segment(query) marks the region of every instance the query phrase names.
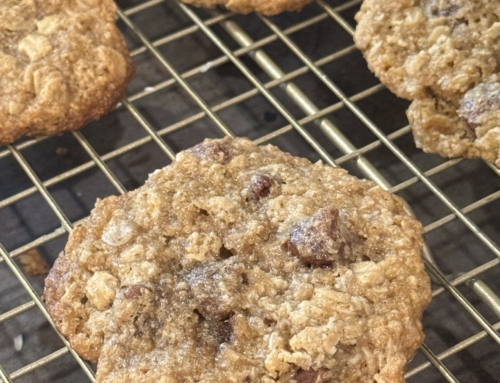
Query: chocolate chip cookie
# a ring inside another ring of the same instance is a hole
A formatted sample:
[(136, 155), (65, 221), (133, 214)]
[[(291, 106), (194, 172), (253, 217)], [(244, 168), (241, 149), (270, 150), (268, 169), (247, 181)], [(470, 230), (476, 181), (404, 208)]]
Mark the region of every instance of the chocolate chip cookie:
[(500, 8), (497, 1), (481, 0), (477, 1), (455, 0), (365, 0), (356, 18), (358, 22), (355, 38), (356, 46), (362, 50), (370, 68), (390, 90), (399, 96), (413, 101), (408, 111), (408, 115), (417, 145), (428, 152), (436, 152), (444, 156), (482, 157), (500, 167), (500, 95), (498, 91), (500, 84)]
[(350, 176), (345, 171), (291, 156), (270, 145), (260, 147), (245, 139), (210, 140), (178, 154), (173, 164), (152, 174), (144, 186), (127, 194), (98, 201), (90, 217), (72, 232), (65, 250), (56, 261), (46, 281), (45, 298), (49, 311), (57, 326), (78, 353), (98, 364), (97, 382), (297, 382), (402, 382), (406, 364), (422, 341), (421, 314), (430, 299), (430, 284), (421, 259), (422, 226), (406, 213), (401, 200), (369, 182)]
[(247, 14), (245, 13), (256, 12), (265, 15), (275, 15), (287, 11), (298, 11), (308, 4), (313, 0), (182, 0), (183, 2), (200, 7), (214, 7), (218, 5), (223, 5), (228, 9), (234, 12)]
[(31, 136), (55, 134), (70, 130), (75, 130), (107, 113), (118, 101), (133, 73), (133, 66), (122, 36), (115, 25), (116, 6), (112, 0), (5, 0), (0, 3), (0, 144), (11, 143), (22, 136)]

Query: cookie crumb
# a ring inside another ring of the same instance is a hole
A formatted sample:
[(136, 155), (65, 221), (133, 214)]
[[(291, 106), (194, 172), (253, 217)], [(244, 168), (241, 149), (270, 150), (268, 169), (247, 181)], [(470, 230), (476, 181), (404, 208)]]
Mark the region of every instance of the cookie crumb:
[(18, 352), (19, 352), (22, 350), (24, 342), (24, 337), (22, 333), (21, 333), (14, 337), (13, 341), (14, 345), (14, 349)]
[(26, 275), (32, 276), (47, 275), (49, 271), (49, 268), (45, 260), (36, 248), (31, 250), (30, 250), (23, 254), (19, 255), (19, 261), (23, 270)]

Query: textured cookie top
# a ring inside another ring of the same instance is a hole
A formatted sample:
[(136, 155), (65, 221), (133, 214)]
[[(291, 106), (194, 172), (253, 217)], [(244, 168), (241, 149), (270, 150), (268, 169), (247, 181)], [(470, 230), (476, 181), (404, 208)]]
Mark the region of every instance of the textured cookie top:
[(449, 157), (463, 156), (468, 157), (480, 157), (500, 167), (500, 77), (493, 74), (488, 80), (479, 84), (468, 91), (459, 100), (448, 101), (444, 99), (428, 97), (414, 100), (407, 113), (413, 132), (416, 144), (427, 152), (436, 152)]
[(68, 337), (75, 350), (92, 361), (98, 361), (97, 382), (374, 382), (402, 382), (405, 365), (423, 339), (420, 320), (424, 308), (430, 300), (430, 285), (420, 256), (422, 226), (406, 213), (400, 200), (371, 183), (349, 176), (345, 171), (291, 156), (272, 146), (258, 147), (247, 139), (210, 140), (178, 155), (173, 164), (152, 174), (143, 187), (119, 197), (110, 197), (98, 202), (89, 219), (72, 233), (66, 248), (57, 260), (46, 281), (45, 297), (49, 311), (60, 331)]
[(388, 88), (399, 96), (411, 99), (424, 97), (430, 94), (447, 99), (461, 97), (469, 90), (500, 70), (500, 8), (497, 1), (483, 0), (474, 1), (462, 0), (366, 0), (356, 16), (358, 23), (355, 38), (356, 46), (363, 51), (370, 68)]
[(123, 39), (115, 24), (116, 6), (112, 0), (3, 0), (0, 4), (0, 143), (10, 143), (24, 135), (54, 134), (67, 130), (74, 130), (101, 116), (116, 104), (133, 72), (133, 67)]
[(461, 0), (366, 0), (356, 16), (358, 24), (355, 36), (356, 44), (363, 52), (370, 68), (390, 90), (399, 96), (414, 100), (408, 113), (417, 144), (425, 150), (448, 156), (481, 157), (500, 166), (500, 96), (498, 90), (500, 83), (500, 8), (498, 1), (484, 0), (473, 1)]
[(181, 0), (184, 2), (193, 5), (203, 7), (214, 7), (218, 5), (223, 5), (228, 9), (234, 12), (243, 13), (257, 12), (266, 15), (275, 15), (287, 11), (298, 11), (313, 0)]

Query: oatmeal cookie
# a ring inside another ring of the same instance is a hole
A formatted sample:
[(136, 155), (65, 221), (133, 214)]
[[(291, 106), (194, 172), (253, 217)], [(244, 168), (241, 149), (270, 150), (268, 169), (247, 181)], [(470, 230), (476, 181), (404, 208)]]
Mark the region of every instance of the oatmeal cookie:
[(355, 18), (358, 22), (355, 37), (356, 46), (362, 50), (370, 68), (390, 90), (398, 96), (413, 100), (408, 115), (418, 146), (429, 152), (437, 152), (445, 156), (481, 157), (500, 166), (500, 118), (498, 112), (499, 98), (500, 48), (500, 8), (497, 1), (481, 0), (477, 1), (455, 0), (366, 0)]
[(0, 5), (0, 144), (11, 143), (22, 136), (30, 136), (54, 134), (69, 130), (75, 130), (107, 113), (118, 101), (133, 73), (133, 66), (123, 38), (115, 24), (116, 6), (112, 0), (3, 0)]
[(275, 15), (287, 11), (298, 11), (308, 4), (313, 0), (182, 0), (183, 2), (200, 7), (214, 7), (218, 5), (223, 5), (228, 9), (234, 12), (246, 14), (252, 12), (256, 12), (265, 15)]
[(456, 102), (448, 102), (441, 99), (427, 98), (414, 100), (407, 112), (417, 146), (429, 152), (437, 152), (450, 157), (462, 156), (467, 157), (480, 157), (500, 167), (500, 82), (496, 80), (499, 76), (492, 76), (491, 80), (479, 84), (464, 94), (464, 96)]
[(46, 281), (45, 298), (49, 311), (57, 326), (78, 353), (98, 364), (97, 382), (280, 382), (402, 382), (406, 364), (422, 341), (421, 314), (430, 299), (430, 284), (421, 259), (422, 226), (406, 213), (401, 200), (368, 181), (358, 180), (345, 172), (284, 153), (271, 145), (259, 147), (247, 139), (210, 140), (178, 154), (173, 164), (152, 174), (144, 186), (127, 194), (98, 201), (89, 219), (74, 230), (64, 251), (57, 260)]

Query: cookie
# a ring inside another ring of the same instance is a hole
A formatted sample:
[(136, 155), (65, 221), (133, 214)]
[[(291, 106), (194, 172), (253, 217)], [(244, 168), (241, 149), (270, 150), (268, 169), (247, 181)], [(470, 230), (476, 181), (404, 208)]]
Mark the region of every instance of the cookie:
[(46, 281), (45, 300), (56, 325), (79, 354), (98, 364), (97, 382), (309, 382), (402, 382), (406, 364), (422, 341), (421, 314), (430, 299), (430, 284), (421, 259), (422, 226), (406, 212), (401, 200), (369, 182), (351, 176), (345, 171), (291, 156), (270, 145), (260, 147), (245, 139), (209, 140), (177, 155), (173, 164), (152, 174), (143, 187), (127, 194), (98, 201), (89, 218), (71, 234), (65, 250), (56, 261)]
[(463, 156), (468, 157), (480, 157), (500, 167), (500, 82), (496, 81), (499, 77), (494, 75), (491, 79), (479, 84), (464, 94), (457, 106), (443, 100), (428, 98), (414, 100), (410, 106), (407, 113), (417, 146), (429, 152), (436, 152), (451, 157)]
[(223, 5), (228, 9), (234, 12), (246, 14), (252, 12), (256, 12), (265, 15), (275, 15), (287, 11), (300, 11), (305, 5), (309, 4), (312, 0), (182, 0), (183, 2), (200, 7), (214, 7), (218, 5)]
[(356, 16), (358, 23), (355, 35), (356, 46), (362, 50), (370, 68), (390, 90), (398, 96), (413, 100), (408, 115), (417, 145), (428, 152), (435, 152), (448, 157), (462, 156), (469, 157), (481, 157), (500, 166), (500, 115), (498, 111), (500, 96), (497, 90), (500, 85), (500, 8), (495, 1), (481, 0), (472, 2), (464, 0), (398, 0), (394, 1), (366, 0)]
[(77, 129), (107, 113), (118, 101), (133, 73), (133, 65), (123, 38), (115, 24), (116, 6), (112, 0), (5, 0), (0, 3), (0, 144), (11, 143), (22, 136), (50, 135)]

